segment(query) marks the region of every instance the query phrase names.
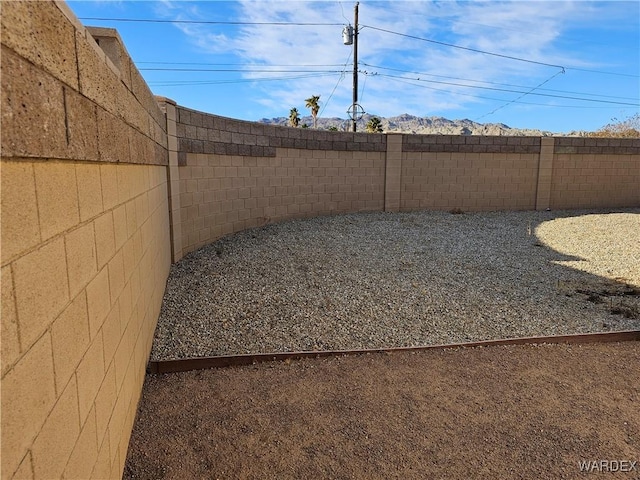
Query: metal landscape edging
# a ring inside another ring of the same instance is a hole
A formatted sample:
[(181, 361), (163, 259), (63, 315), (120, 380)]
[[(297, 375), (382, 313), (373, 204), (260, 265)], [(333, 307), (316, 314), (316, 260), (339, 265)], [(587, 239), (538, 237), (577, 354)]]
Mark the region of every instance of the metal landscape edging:
[(343, 350), (309, 351), (262, 353), (200, 357), (154, 361), (148, 362), (147, 373), (158, 374), (183, 372), (193, 370), (239, 366), (243, 366), (273, 361), (296, 360), (306, 358), (316, 358), (359, 355), (375, 353), (388, 353), (417, 352), (431, 350), (512, 345), (543, 344), (577, 344), (640, 341), (640, 330), (606, 332), (551, 336), (526, 337), (459, 343), (422, 346)]

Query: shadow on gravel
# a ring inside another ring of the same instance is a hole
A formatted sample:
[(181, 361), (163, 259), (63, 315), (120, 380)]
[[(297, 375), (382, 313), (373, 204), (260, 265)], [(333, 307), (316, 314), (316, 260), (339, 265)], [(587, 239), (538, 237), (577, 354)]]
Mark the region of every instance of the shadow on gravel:
[[(589, 274), (573, 280), (558, 280), (558, 290), (568, 297), (575, 296), (586, 301), (601, 305), (613, 315), (620, 315), (628, 319), (640, 320), (640, 262), (638, 258), (640, 251), (637, 235), (640, 221), (630, 222), (630, 227), (624, 235), (608, 230), (616, 228), (616, 222), (597, 221), (580, 223), (579, 217), (606, 217), (620, 215), (634, 215), (640, 218), (640, 212), (631, 210), (612, 211), (583, 213), (562, 212), (553, 219), (560, 222), (567, 220), (579, 226), (581, 231), (572, 233), (578, 237), (569, 242), (560, 239), (558, 248), (567, 251), (566, 242), (572, 246), (568, 250), (583, 252), (583, 256), (568, 255), (558, 251), (559, 258), (552, 262), (589, 273), (589, 263), (601, 263), (607, 270), (608, 276)], [(630, 247), (609, 265), (601, 258), (617, 253), (620, 241), (627, 242)], [(557, 246), (552, 243), (546, 246), (552, 250)], [(534, 228), (539, 231), (544, 222)], [(541, 247), (545, 245), (539, 241), (535, 244)], [(592, 245), (583, 245), (592, 241)]]

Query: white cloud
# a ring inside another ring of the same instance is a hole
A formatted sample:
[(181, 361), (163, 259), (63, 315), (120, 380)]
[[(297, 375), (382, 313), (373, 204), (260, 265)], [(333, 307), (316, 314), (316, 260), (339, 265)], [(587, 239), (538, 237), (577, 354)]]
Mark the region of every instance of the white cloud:
[[(597, 5), (585, 2), (512, 1), (503, 2), (361, 1), (360, 6), (360, 25), (359, 60), (362, 70), (377, 72), (377, 76), (360, 76), (360, 90), (364, 86), (362, 104), (367, 111), (381, 115), (394, 115), (405, 111), (425, 115), (444, 110), (461, 110), (482, 100), (473, 96), (510, 100), (517, 94), (465, 89), (459, 86), (423, 82), (427, 79), (469, 84), (459, 79), (535, 86), (558, 72), (557, 68), (510, 60), (387, 33), (380, 30), (385, 30), (554, 65), (586, 65), (588, 61), (565, 49), (560, 51), (557, 44), (569, 24), (588, 24), (602, 13)], [(265, 66), (292, 65), (345, 65), (352, 48), (342, 45), (340, 25), (324, 26), (242, 25), (233, 30), (203, 25), (178, 25), (180, 29), (207, 55), (234, 55), (240, 63)], [(343, 116), (351, 101), (351, 83), (352, 67), (348, 65), (344, 76), (320, 76), (283, 82), (255, 83), (253, 100), (263, 106), (274, 116), (283, 115), (293, 106), (306, 113), (303, 100), (312, 94), (321, 95), (321, 104), (329, 103), (322, 116)], [(242, 0), (237, 2), (238, 16), (232, 20), (248, 22), (331, 23), (345, 24), (353, 18), (353, 4), (324, 1), (268, 1)], [(162, 5), (177, 19), (200, 19), (206, 15), (195, 6), (176, 5), (166, 0)], [(271, 77), (282, 78), (286, 73), (247, 73), (244, 78)], [(364, 64), (390, 67), (424, 74), (405, 74), (377, 68)], [(386, 78), (381, 74), (405, 76), (406, 80)], [(339, 85), (330, 101), (328, 96)], [(425, 74), (444, 76), (450, 79), (434, 77)], [(342, 67), (325, 67), (337, 71)]]

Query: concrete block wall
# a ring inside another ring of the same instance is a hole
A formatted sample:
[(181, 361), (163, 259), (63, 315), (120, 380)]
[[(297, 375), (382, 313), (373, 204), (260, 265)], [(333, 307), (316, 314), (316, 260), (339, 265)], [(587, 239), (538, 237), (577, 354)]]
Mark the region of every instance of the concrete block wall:
[(184, 254), (227, 234), (262, 225), (287, 219), (350, 212), (381, 210), (383, 205), (382, 189), (384, 182), (383, 160), (379, 152), (352, 152), (344, 156), (332, 151), (308, 151), (293, 149), (279, 149), (276, 157), (229, 156), (210, 154), (187, 154), (188, 165), (180, 168), (180, 186), (181, 224)]
[(180, 239), (177, 258), (227, 234), (268, 223), (297, 217), (363, 211), (406, 211), (422, 209), (477, 211), (639, 206), (640, 139), (599, 139), (579, 138), (378, 134), (332, 132), (273, 126), (230, 119), (171, 105), (175, 110), (175, 165), (172, 169), (172, 216), (173, 238)]
[(167, 184), (167, 141), (165, 117), (131, 61), (115, 31), (85, 29), (62, 2), (11, 1), (2, 3), (1, 31), (2, 51), (1, 254), (1, 478), (120, 478), (170, 263), (170, 247)]
[(622, 138), (557, 138), (552, 162), (551, 189), (550, 201), (552, 208), (560, 209), (609, 207), (622, 206), (640, 206), (640, 139)]
[(409, 135), (403, 139), (402, 195), (401, 210), (422, 209), (503, 210), (599, 208), (640, 206), (640, 139), (549, 137), (494, 137)]
[(537, 177), (541, 139), (537, 137), (502, 137), (405, 135), (403, 139), (401, 210), (432, 209), (444, 210), (459, 209), (466, 211), (493, 210), (523, 210), (536, 208)]
[(173, 228), (180, 228), (182, 251), (183, 255), (228, 234), (269, 223), (287, 219), (350, 212), (383, 210), (384, 203), (386, 136), (315, 131), (265, 125), (229, 119), (177, 107), (176, 125), (178, 154), (179, 201), (181, 222)]
[(460, 209), (464, 211), (497, 210), (531, 210), (536, 208), (536, 182), (538, 155), (532, 154), (480, 153), (411, 153), (404, 153), (402, 172), (402, 187), (401, 210), (433, 209), (442, 210)]

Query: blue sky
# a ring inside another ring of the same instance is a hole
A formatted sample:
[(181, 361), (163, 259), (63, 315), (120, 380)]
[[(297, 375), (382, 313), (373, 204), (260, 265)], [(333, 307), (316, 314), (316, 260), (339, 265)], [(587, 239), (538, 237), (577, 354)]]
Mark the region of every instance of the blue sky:
[[(596, 129), (616, 119), (625, 119), (640, 112), (640, 1), (487, 1), (361, 1), (359, 5), (359, 103), (367, 113), (387, 117), (407, 113), (419, 116), (438, 116), (558, 132)], [(353, 22), (355, 2), (321, 1), (164, 1), (71, 1), (67, 3), (84, 24), (116, 28), (153, 93), (166, 96), (187, 107), (224, 116), (248, 120), (286, 116), (292, 106), (307, 116), (304, 99), (320, 94), (321, 117), (345, 117), (352, 101), (353, 47), (342, 44), (342, 26)], [(156, 20), (152, 22), (119, 21), (115, 19)]]

